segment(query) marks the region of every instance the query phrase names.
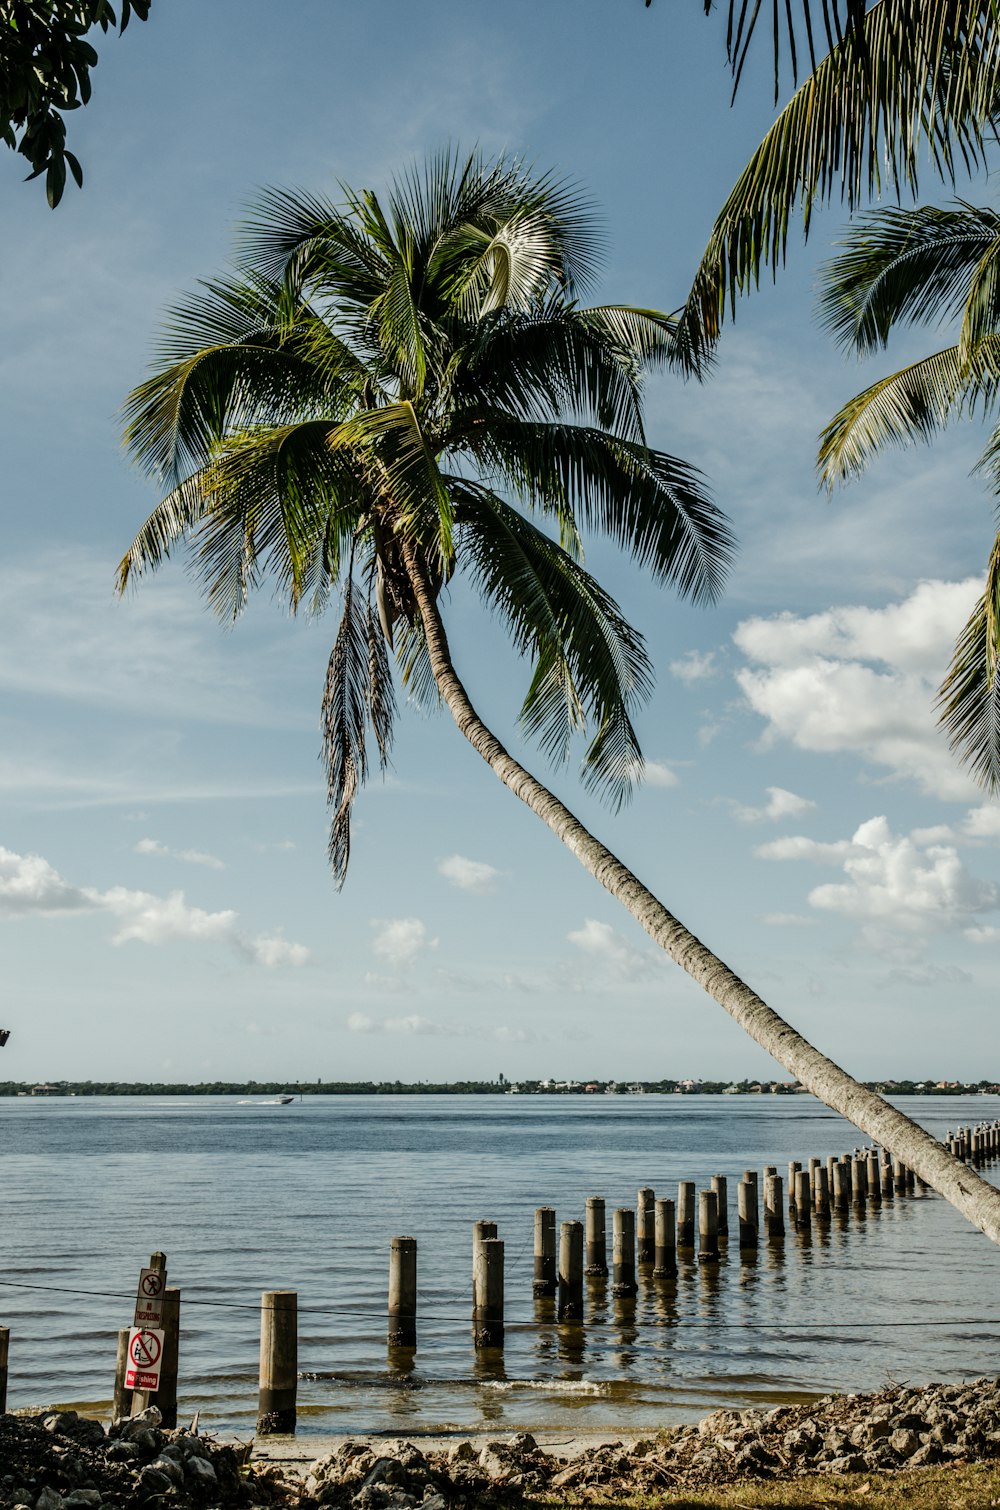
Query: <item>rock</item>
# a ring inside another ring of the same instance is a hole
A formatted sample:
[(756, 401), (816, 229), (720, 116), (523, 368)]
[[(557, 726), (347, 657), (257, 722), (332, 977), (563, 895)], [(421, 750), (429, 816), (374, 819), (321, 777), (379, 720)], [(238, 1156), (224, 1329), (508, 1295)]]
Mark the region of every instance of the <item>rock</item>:
[(186, 1461), (183, 1472), (185, 1478), (192, 1486), (214, 1489), (218, 1483), (218, 1476), (212, 1463), (208, 1458), (192, 1455)]
[(38, 1495), (35, 1501), (35, 1510), (60, 1510), (64, 1503), (63, 1496), (50, 1487), (44, 1487)]
[[(143, 1498), (149, 1498), (169, 1493), (173, 1486), (171, 1478), (164, 1472), (147, 1465), (142, 1471), (139, 1477), (139, 1485)], [(36, 1506), (36, 1510), (49, 1510), (49, 1507), (40, 1507)]]
[(88, 1507), (99, 1506), (102, 1502), (102, 1494), (96, 1489), (77, 1488), (64, 1498), (65, 1507)]
[(827, 1462), (822, 1465), (822, 1472), (842, 1474), (864, 1472), (866, 1468), (865, 1459), (857, 1454), (852, 1455), (843, 1455)]
[(896, 1429), (891, 1434), (889, 1442), (894, 1451), (902, 1458), (909, 1458), (917, 1451), (920, 1446), (919, 1438), (913, 1429)]
[(142, 1477), (155, 1472), (165, 1475), (172, 1484), (179, 1485), (184, 1483), (184, 1469), (182, 1463), (177, 1459), (161, 1454), (144, 1470)]
[(471, 1462), (476, 1460), (478, 1455), (472, 1441), (464, 1440), (451, 1446), (448, 1451), (448, 1459), (449, 1463), (460, 1462)]

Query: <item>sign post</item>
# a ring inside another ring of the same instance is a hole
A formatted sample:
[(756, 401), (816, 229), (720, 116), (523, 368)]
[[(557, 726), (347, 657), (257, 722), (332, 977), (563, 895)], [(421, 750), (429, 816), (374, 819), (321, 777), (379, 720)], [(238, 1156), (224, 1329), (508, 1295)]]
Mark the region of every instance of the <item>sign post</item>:
[(149, 1266), (140, 1271), (133, 1323), (129, 1338), (126, 1362), (125, 1388), (133, 1391), (130, 1415), (136, 1416), (148, 1407), (150, 1394), (158, 1389), (162, 1363), (164, 1334), (161, 1326), (163, 1299), (167, 1276), (165, 1254), (157, 1252), (151, 1255)]

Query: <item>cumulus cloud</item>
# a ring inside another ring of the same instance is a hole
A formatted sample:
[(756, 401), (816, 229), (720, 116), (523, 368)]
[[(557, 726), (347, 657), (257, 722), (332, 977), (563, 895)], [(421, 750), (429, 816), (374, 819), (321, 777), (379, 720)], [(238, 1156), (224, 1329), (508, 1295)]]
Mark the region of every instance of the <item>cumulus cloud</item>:
[(879, 815), (860, 825), (850, 840), (824, 845), (805, 839), (780, 840), (757, 851), (773, 859), (810, 859), (841, 864), (846, 880), (817, 886), (807, 896), (811, 907), (860, 920), (866, 925), (910, 932), (969, 929), (979, 915), (1000, 909), (1000, 890), (994, 883), (975, 878), (965, 869), (955, 847), (948, 844), (917, 845), (911, 835), (894, 835), (885, 817)]
[(413, 965), (425, 948), (434, 948), (438, 944), (436, 939), (427, 940), (427, 927), (422, 920), (410, 917), (390, 920), (372, 919), (372, 926), (377, 930), (372, 945), (374, 953), (399, 971)]
[(734, 632), (734, 643), (752, 665), (740, 669), (736, 678), (751, 708), (766, 721), (765, 740), (788, 740), (800, 749), (825, 753), (850, 752), (917, 784), (924, 792), (949, 799), (965, 799), (976, 791), (972, 779), (958, 768), (935, 721), (935, 693), (949, 662), (952, 645), (981, 590), (978, 578), (959, 582), (923, 581), (906, 600), (885, 608), (843, 607), (804, 617), (788, 613), (743, 621)]
[(755, 847), (754, 853), (759, 858), (778, 861), (795, 860), (804, 860), (822, 864), (839, 864), (856, 851), (852, 841), (837, 841), (829, 842), (817, 841), (805, 836), (786, 836)]
[(477, 861), (454, 853), (438, 863), (438, 872), (456, 888), (479, 894), (486, 894), (492, 891), (500, 872), (485, 862)]
[(157, 946), (179, 941), (222, 942), (252, 962), (270, 968), (282, 965), (302, 965), (310, 951), (277, 935), (248, 936), (238, 928), (238, 914), (231, 909), (212, 913), (189, 904), (181, 890), (162, 896), (118, 886), (102, 891), (96, 888), (70, 886), (42, 856), (21, 855), (0, 846), (0, 916), (54, 915), (78, 912), (104, 913), (117, 920), (112, 942), (119, 945), (132, 941)]
[(768, 801), (763, 807), (756, 807), (737, 804), (732, 804), (734, 814), (741, 822), (752, 823), (767, 821), (780, 821), (787, 818), (800, 817), (815, 809), (817, 805), (813, 800), (801, 797), (783, 788), (767, 787)]
[(716, 651), (703, 652), (692, 649), (682, 657), (669, 663), (670, 673), (677, 679), (687, 684), (692, 684), (709, 678), (717, 674)]
[(621, 979), (633, 980), (649, 975), (661, 962), (661, 956), (655, 951), (640, 951), (630, 946), (609, 924), (593, 919), (586, 919), (582, 927), (567, 934), (568, 940), (583, 953), (603, 966), (610, 974)]
[(225, 868), (224, 862), (212, 854), (193, 849), (174, 849), (153, 838), (148, 837), (139, 840), (134, 847), (136, 853), (161, 858), (168, 858), (220, 870)]

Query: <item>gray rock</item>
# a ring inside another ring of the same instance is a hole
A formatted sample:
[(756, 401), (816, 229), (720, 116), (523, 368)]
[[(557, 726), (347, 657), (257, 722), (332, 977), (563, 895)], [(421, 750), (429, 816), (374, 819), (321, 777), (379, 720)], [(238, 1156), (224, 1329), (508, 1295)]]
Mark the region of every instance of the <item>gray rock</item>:
[(35, 1501), (35, 1510), (60, 1510), (64, 1503), (63, 1496), (50, 1487), (44, 1487), (38, 1495)]
[(98, 1489), (77, 1488), (64, 1498), (66, 1507), (86, 1507), (99, 1506), (102, 1502), (102, 1497)]
[(144, 1482), (149, 1474), (156, 1473), (165, 1476), (171, 1484), (180, 1485), (184, 1483), (184, 1469), (182, 1463), (178, 1460), (161, 1455), (157, 1458), (143, 1470), (142, 1478)]
[(910, 1469), (935, 1464), (941, 1460), (941, 1452), (932, 1442), (922, 1446), (910, 1457), (906, 1466)]
[(840, 1456), (829, 1461), (822, 1465), (822, 1472), (842, 1474), (864, 1472), (867, 1466), (863, 1457), (856, 1454)]
[(362, 1488), (367, 1488), (384, 1483), (393, 1484), (398, 1482), (403, 1476), (402, 1466), (396, 1458), (390, 1457), (380, 1457), (375, 1462), (363, 1480)]
[(478, 1455), (472, 1441), (464, 1440), (450, 1446), (448, 1453), (448, 1463), (461, 1462), (471, 1462), (476, 1460)]
[(109, 1461), (126, 1463), (136, 1461), (141, 1458), (140, 1449), (132, 1442), (124, 1440), (110, 1442), (105, 1452), (105, 1456)]
[(891, 1434), (889, 1441), (892, 1448), (901, 1458), (909, 1458), (920, 1448), (920, 1441), (915, 1431), (911, 1429), (896, 1429)]
[(432, 1490), (424, 1497), (421, 1503), (421, 1510), (448, 1510), (447, 1502), (443, 1495), (439, 1492)]
[(171, 1478), (165, 1473), (153, 1468), (148, 1464), (142, 1471), (139, 1478), (139, 1484), (143, 1497), (150, 1497), (169, 1493), (173, 1486)]

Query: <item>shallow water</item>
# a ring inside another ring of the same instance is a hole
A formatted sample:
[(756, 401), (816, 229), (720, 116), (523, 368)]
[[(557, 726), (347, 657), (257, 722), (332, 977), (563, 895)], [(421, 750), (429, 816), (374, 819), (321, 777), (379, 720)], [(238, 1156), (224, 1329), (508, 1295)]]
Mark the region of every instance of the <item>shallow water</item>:
[[(255, 1417), (260, 1291), (287, 1288), (300, 1293), (299, 1367), (307, 1375), (299, 1389), (299, 1432), (565, 1429), (576, 1435), (626, 1427), (636, 1430), (694, 1417), (719, 1405), (765, 1405), (904, 1380), (959, 1379), (1000, 1372), (1000, 1251), (936, 1196), (919, 1194), (841, 1216), (742, 1262), (735, 1243), (716, 1269), (688, 1262), (672, 1283), (644, 1277), (635, 1301), (612, 1301), (604, 1283), (589, 1282), (584, 1325), (556, 1326), (550, 1303), (531, 1300), (533, 1210), (555, 1205), (558, 1219), (581, 1218), (587, 1195), (604, 1195), (610, 1215), (645, 1185), (675, 1197), (677, 1181), (727, 1173), (733, 1223), (736, 1185), (744, 1169), (849, 1151), (860, 1141), (855, 1129), (809, 1097), (443, 1097), (310, 1097), (288, 1106), (241, 1104), (237, 1098), (100, 1098), (0, 1100), (4, 1190), (0, 1231), (0, 1320), (11, 1327), (9, 1406), (16, 1408), (54, 1403), (109, 1407), (117, 1328), (129, 1324), (139, 1268), (157, 1248), (168, 1253), (170, 1284), (182, 1287), (181, 1408), (220, 1429), (250, 1431)], [(502, 1354), (475, 1354), (470, 1330), (471, 1222), (494, 1217), (506, 1244), (506, 1346)], [(419, 1255), (418, 1349), (412, 1356), (386, 1352), (385, 1309), (389, 1237), (416, 1235)], [(907, 1098), (899, 1104), (932, 1132), (1000, 1115), (1000, 1099)]]

